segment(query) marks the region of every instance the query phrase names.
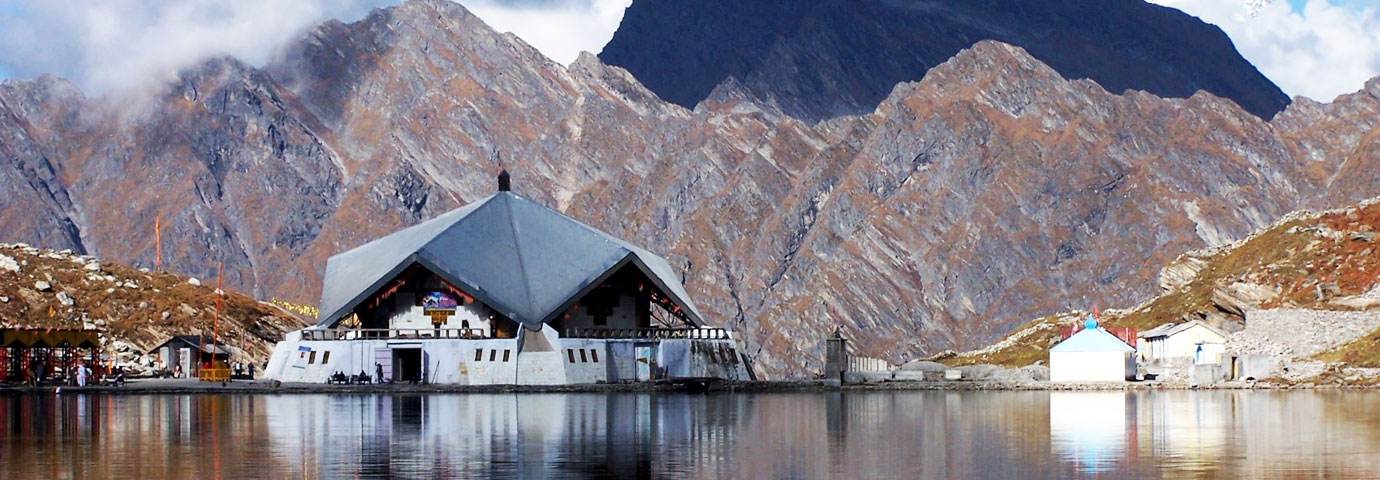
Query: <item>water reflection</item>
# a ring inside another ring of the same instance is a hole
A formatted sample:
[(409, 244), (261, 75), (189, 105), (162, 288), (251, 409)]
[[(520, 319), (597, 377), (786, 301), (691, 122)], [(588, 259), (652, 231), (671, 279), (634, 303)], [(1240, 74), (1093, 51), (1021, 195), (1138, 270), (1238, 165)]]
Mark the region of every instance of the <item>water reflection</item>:
[(1126, 413), (1127, 393), (1119, 392), (1051, 392), (1049, 402), (1050, 442), (1053, 450), (1062, 460), (1074, 463), (1077, 470), (1094, 473), (1113, 470), (1124, 457), (1128, 443), (1134, 443), (1134, 437), (1127, 438), (1128, 419)]
[(726, 395), (602, 394), (177, 396), (0, 396), (0, 470), (6, 478), (54, 477), (217, 478), (352, 478), (580, 477), (819, 478), (823, 477), (908, 478), (1251, 477), (1380, 478), (1380, 392), (858, 392), (850, 393)]

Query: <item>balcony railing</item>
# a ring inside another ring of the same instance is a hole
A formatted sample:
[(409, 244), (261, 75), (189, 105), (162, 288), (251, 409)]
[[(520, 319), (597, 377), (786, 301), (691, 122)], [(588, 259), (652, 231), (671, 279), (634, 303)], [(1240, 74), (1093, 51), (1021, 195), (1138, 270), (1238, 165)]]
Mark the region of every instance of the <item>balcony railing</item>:
[(729, 330), (715, 327), (697, 328), (646, 328), (624, 329), (585, 327), (583, 328), (566, 328), (563, 338), (625, 339), (722, 339), (730, 339)]
[(485, 334), (485, 329), (475, 328), (447, 328), (441, 329), (414, 328), (410, 329), (352, 329), (346, 330), (324, 329), (309, 329), (303, 331), (303, 340), (360, 340), (383, 339), (483, 339), (492, 338)]

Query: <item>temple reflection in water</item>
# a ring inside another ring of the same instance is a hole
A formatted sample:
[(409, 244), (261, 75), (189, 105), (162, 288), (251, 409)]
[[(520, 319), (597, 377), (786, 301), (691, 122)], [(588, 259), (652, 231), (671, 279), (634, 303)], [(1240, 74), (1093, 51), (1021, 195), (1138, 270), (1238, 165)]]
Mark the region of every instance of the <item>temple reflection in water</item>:
[(631, 477), (771, 478), (874, 477), (935, 478), (1086, 478), (1111, 476), (1272, 478), (1282, 476), (1380, 478), (1380, 392), (876, 392), (740, 394), (589, 394), (118, 396), (65, 395), (0, 396), (0, 469), (8, 478), (61, 477), (211, 478), (292, 477), (296, 478)]

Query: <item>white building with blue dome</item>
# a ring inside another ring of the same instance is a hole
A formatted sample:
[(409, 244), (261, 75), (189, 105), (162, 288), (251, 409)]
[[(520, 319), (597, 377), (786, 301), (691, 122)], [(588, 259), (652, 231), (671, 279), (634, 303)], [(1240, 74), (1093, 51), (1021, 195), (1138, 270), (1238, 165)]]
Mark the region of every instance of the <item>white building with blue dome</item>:
[(1094, 319), (1087, 319), (1084, 329), (1050, 348), (1050, 380), (1054, 382), (1122, 382), (1135, 379), (1137, 367), (1135, 349), (1120, 339), (1100, 327)]

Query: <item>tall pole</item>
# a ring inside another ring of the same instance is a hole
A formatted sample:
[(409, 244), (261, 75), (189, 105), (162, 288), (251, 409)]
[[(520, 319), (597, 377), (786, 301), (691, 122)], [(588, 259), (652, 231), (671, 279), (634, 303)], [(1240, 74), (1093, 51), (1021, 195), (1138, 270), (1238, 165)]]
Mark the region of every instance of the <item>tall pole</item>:
[(156, 247), (156, 271), (162, 271), (161, 260), (162, 262), (161, 249), (161, 214), (156, 216), (155, 225)]
[(215, 314), (213, 318), (213, 328), (211, 356), (212, 368), (215, 368), (214, 361), (215, 354), (218, 341), (218, 320), (223, 294), (221, 289), (222, 285), (223, 261), (218, 264), (216, 298), (216, 307)]

